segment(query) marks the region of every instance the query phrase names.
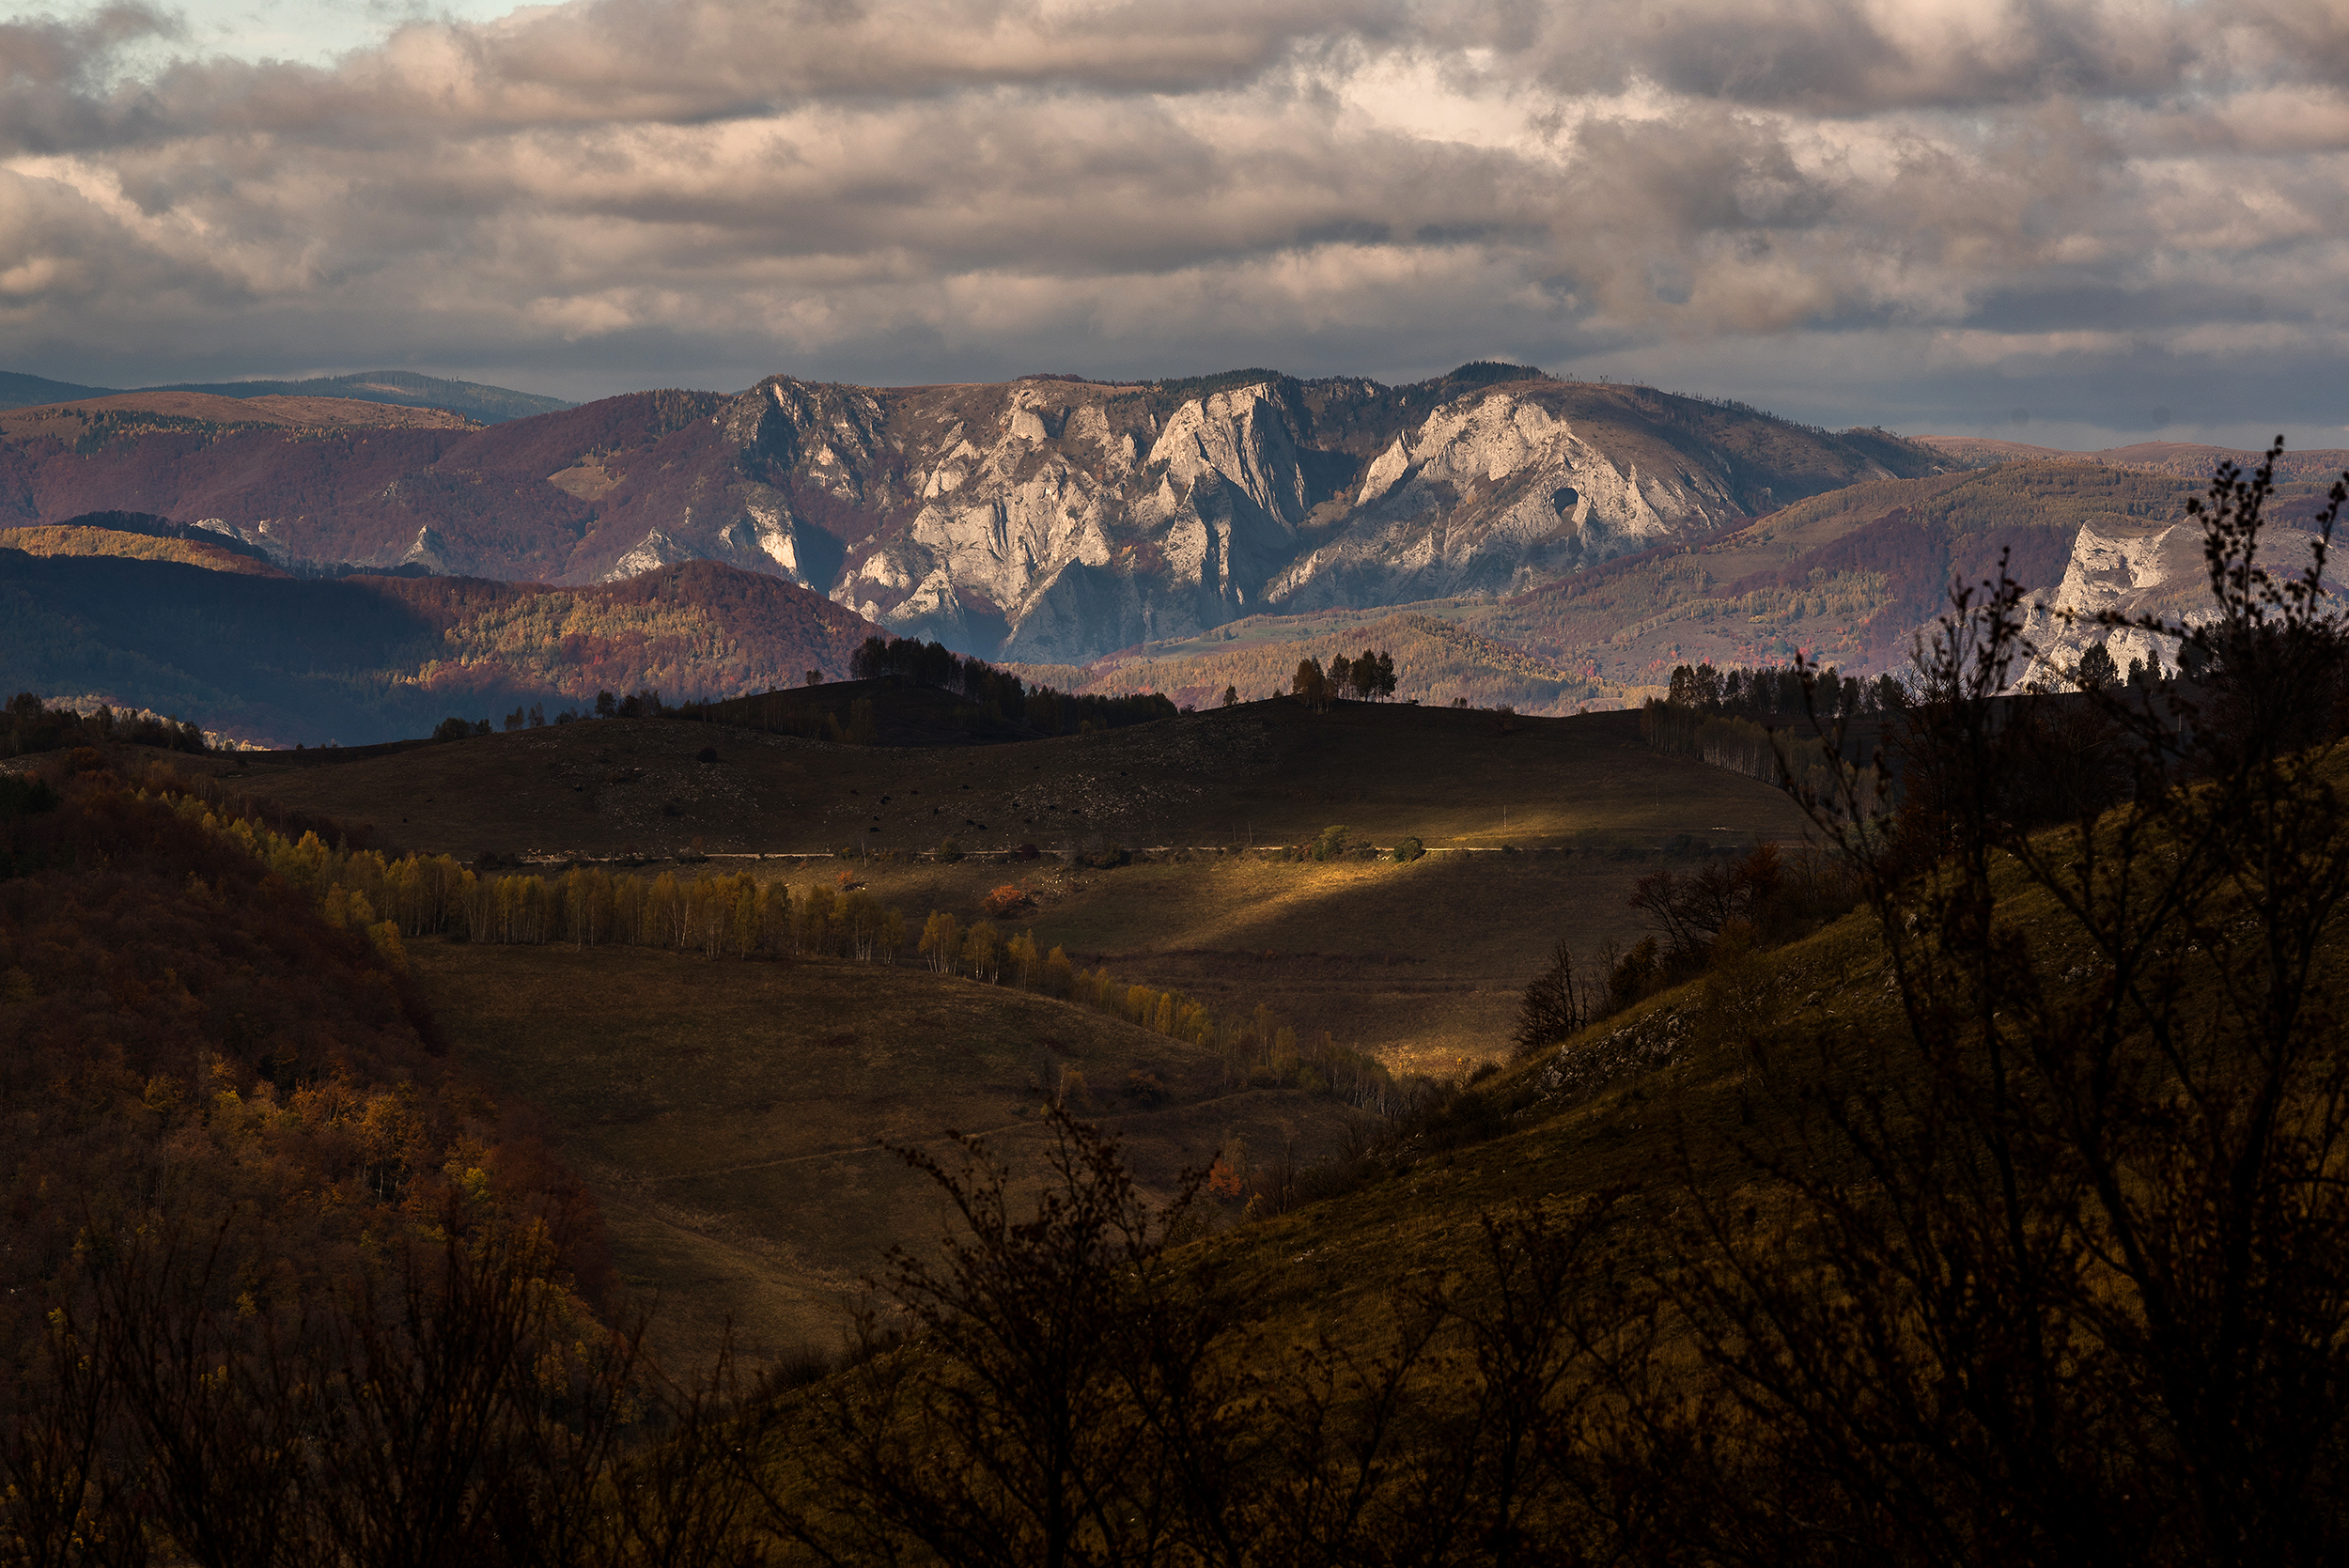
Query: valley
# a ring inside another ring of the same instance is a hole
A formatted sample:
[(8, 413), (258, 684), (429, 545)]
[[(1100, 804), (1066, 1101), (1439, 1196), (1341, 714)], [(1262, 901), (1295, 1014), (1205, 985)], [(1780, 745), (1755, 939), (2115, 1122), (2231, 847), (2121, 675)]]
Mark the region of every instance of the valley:
[[(1350, 703), (1316, 716), (1283, 699), (1095, 735), (993, 745), (854, 747), (674, 721), (602, 721), (400, 748), (386, 754), (251, 753), (192, 760), (192, 768), (288, 807), (369, 827), (375, 843), (472, 860), (484, 853), (547, 864), (650, 861), (646, 876), (700, 850), (713, 872), (803, 884), (846, 874), (916, 924), (933, 908), (976, 919), (988, 893), (1014, 885), (1028, 901), (1004, 922), (1087, 964), (1190, 994), (1234, 1017), (1264, 1004), (1373, 1052), (1396, 1071), (1441, 1074), (1490, 1057), (1507, 1034), (1523, 985), (1562, 938), (1588, 955), (1641, 934), (1626, 902), (1637, 877), (1689, 857), (1802, 839), (1809, 827), (1781, 793), (1755, 780), (1647, 749), (1630, 713), (1502, 722), (1494, 714)], [(1271, 859), (1335, 824), (1353, 848), (1330, 863)], [(1100, 870), (1075, 862), (1115, 846), (1136, 863)], [(1414, 837), (1426, 857), (1397, 865), (1393, 846)], [(939, 847), (951, 838), (961, 861), (941, 863)]]
[[(551, 1143), (595, 1194), (624, 1281), (661, 1297), (659, 1343), (679, 1358), (706, 1357), (726, 1319), (754, 1363), (832, 1345), (881, 1241), (918, 1241), (937, 1227), (934, 1194), (874, 1141), (933, 1140), (943, 1127), (987, 1131), (1015, 1161), (1031, 1158), (1036, 1096), (1074, 1068), (1147, 1193), (1164, 1194), (1179, 1167), (1241, 1149), (1251, 1166), (1332, 1159), (1363, 1114), (1321, 1094), (1224, 1083), (1214, 1052), (1065, 1001), (931, 972), (910, 942), (933, 910), (1027, 938), (1121, 982), (1176, 991), (1235, 1024), (1255, 1017), (1370, 1054), (1399, 1079), (1438, 1082), (1506, 1057), (1523, 990), (1563, 939), (1590, 963), (1644, 932), (1628, 898), (1640, 876), (1804, 831), (1783, 796), (1754, 781), (1647, 750), (1631, 714), (1543, 721), (1396, 705), (1345, 704), (1316, 715), (1283, 699), (1087, 736), (989, 744), (847, 746), (678, 720), (599, 720), (341, 757), (332, 752), (188, 757), (189, 769), (300, 812), (372, 825), (372, 842), (474, 860), (486, 849), (552, 877), (583, 855), (620, 875), (750, 877), (797, 893), (843, 882), (904, 913), (908, 936), (894, 966), (819, 958), (782, 963), (632, 948), (409, 941), (409, 963), (465, 1062), (543, 1119)], [(921, 714), (926, 692), (882, 681), (848, 684), (889, 713)], [(1273, 858), (1337, 822), (1354, 847), (1328, 862)], [(1164, 1104), (1135, 1103), (1123, 1089), (1136, 1072), (1163, 1084)], [(1087, 866), (1078, 857), (1115, 845), (1139, 852), (1125, 865)], [(1399, 864), (1392, 847), (1411, 836), (1429, 852)]]
[[(486, 946), (417, 941), (408, 950), (420, 980), (470, 1065), (498, 1090), (534, 1107), (561, 1155), (594, 1191), (627, 1299), (657, 1309), (656, 1344), (677, 1366), (706, 1362), (731, 1320), (739, 1352), (755, 1364), (833, 1352), (888, 1244), (926, 1249), (950, 1220), (931, 1185), (883, 1147), (890, 1142), (946, 1151), (946, 1129), (982, 1134), (1032, 1182), (1047, 1127), (1036, 1108), (1050, 1096), (1117, 1131), (1143, 1193), (1163, 1203), (1182, 1170), (1218, 1157), (1319, 1161), (1336, 1154), (1353, 1114), (1339, 1103), (1291, 1089), (1225, 1089), (1213, 1053), (1072, 1003), (930, 972), (828, 960), (753, 963), (638, 949)], [(1166, 1103), (1138, 1104), (1128, 1091), (1134, 1074), (1148, 1075)]]

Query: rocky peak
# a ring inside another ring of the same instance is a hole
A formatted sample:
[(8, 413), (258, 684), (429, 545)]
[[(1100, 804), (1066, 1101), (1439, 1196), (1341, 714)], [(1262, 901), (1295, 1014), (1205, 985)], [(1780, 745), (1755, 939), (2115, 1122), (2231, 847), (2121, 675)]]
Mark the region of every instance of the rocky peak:
[[(770, 379), (735, 400), (718, 423), (735, 454), (730, 509), (705, 507), (697, 529), (649, 518), (618, 561), (630, 566), (684, 549), (790, 575), (896, 630), (1001, 658), (1076, 660), (1149, 638), (1189, 634), (1259, 611), (1371, 605), (1526, 586), (1672, 536), (1708, 534), (1776, 503), (1886, 471), (1877, 451), (1750, 412), (1638, 389), (1556, 380), (1522, 365), (1472, 365), (1430, 382), (1396, 389), (1356, 379), (1305, 383), (1266, 370), (1135, 386), (1042, 377), (1007, 383), (872, 390)], [(1919, 473), (1935, 465), (1921, 448), (1906, 455)]]

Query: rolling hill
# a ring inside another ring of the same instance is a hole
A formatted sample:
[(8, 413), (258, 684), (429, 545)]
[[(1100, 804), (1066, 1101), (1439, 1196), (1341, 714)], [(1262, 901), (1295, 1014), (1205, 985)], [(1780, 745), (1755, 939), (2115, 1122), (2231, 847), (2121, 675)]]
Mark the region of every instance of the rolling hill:
[(673, 853), (698, 837), (712, 854), (927, 853), (950, 836), (972, 853), (1006, 851), (1025, 843), (1058, 853), (1107, 846), (1289, 845), (1306, 842), (1332, 821), (1348, 825), (1358, 841), (1386, 846), (1415, 836), (1431, 847), (1571, 846), (1589, 835), (1782, 837), (1798, 831), (1799, 817), (1776, 791), (1750, 779), (1648, 750), (1632, 713), (1503, 722), (1492, 713), (1346, 702), (1321, 715), (1282, 699), (1120, 728), (1006, 745), (860, 746), (678, 720), (599, 720), (339, 757), (336, 753), (243, 753), (188, 765), (234, 769), (242, 787), (298, 810), (373, 824), (389, 842), (436, 851), (604, 856)]
[(562, 399), (500, 387), (390, 369), (293, 380), (249, 380), (209, 383), (173, 383), (141, 390), (148, 392), (191, 392), (241, 399), (286, 397), (352, 399), (386, 405), (446, 410), (490, 425), (575, 406)]
[[(2248, 472), (2259, 465), (2263, 454), (2201, 443), (2155, 441), (2092, 451), (2068, 451), (1995, 438), (1921, 436), (1915, 439), (1968, 467), (2014, 461), (2063, 461), (2089, 462), (2206, 482), (2218, 463), (2231, 460)], [(2313, 448), (2285, 453), (2276, 466), (2279, 480), (2328, 484), (2349, 467), (2349, 450)]]
[[(1507, 1032), (1524, 985), (1562, 937), (1588, 956), (1643, 934), (1628, 901), (1638, 877), (1719, 850), (1801, 838), (1804, 819), (1777, 790), (1748, 777), (1648, 749), (1631, 713), (1519, 722), (1504, 733), (1494, 714), (1347, 703), (1318, 716), (1285, 701), (1197, 713), (1101, 733), (999, 744), (850, 746), (677, 720), (608, 720), (362, 753), (318, 751), (180, 759), (179, 765), (288, 808), (369, 826), (377, 842), (465, 857), (516, 857), (558, 868), (572, 859), (661, 862), (699, 847), (724, 873), (827, 880), (843, 870), (915, 923), (931, 908), (977, 919), (988, 893), (1009, 882), (1028, 896), (1012, 921), (1086, 962), (1183, 989), (1237, 1017), (1266, 1002), (1375, 1052), (1398, 1070), (1444, 1070), (1488, 1056)], [(1351, 847), (1334, 862), (1301, 862), (1289, 853), (1337, 823)], [(1112, 847), (1140, 852), (1135, 864), (1100, 870), (1079, 857)], [(1399, 865), (1387, 851), (1408, 837), (1423, 841), (1426, 858)], [(887, 690), (854, 683), (880, 709), (893, 706)], [(936, 858), (950, 838), (963, 860)]]
[(254, 380), (209, 383), (177, 383), (135, 389), (85, 386), (16, 372), (0, 372), (0, 410), (102, 398), (173, 394), (196, 394), (234, 400), (272, 397), (365, 401), (385, 405), (444, 410), (488, 424), (573, 406), (560, 399), (483, 384), (428, 377), (402, 371), (373, 371), (293, 380)]
[[(207, 546), (178, 540), (188, 560), (65, 553), (58, 530), (39, 530), (26, 541), (61, 551), (43, 555), (0, 547), (0, 671), (12, 689), (70, 694), (188, 717), (215, 731), (270, 744), (366, 743), (423, 735), (447, 716), (490, 720), (536, 703), (550, 710), (592, 705), (598, 690), (653, 686), (677, 698), (801, 683), (809, 668), (845, 675), (852, 649), (874, 629), (857, 615), (786, 582), (695, 562), (611, 585), (570, 589), (457, 578), (368, 576), (309, 581), (191, 563)], [(111, 545), (142, 536), (106, 530), (98, 544)]]
[[(540, 1110), (556, 1149), (595, 1192), (623, 1286), (659, 1308), (657, 1340), (680, 1366), (707, 1361), (730, 1321), (738, 1350), (758, 1363), (834, 1351), (884, 1237), (925, 1247), (944, 1220), (931, 1185), (890, 1154), (881, 1141), (951, 1150), (945, 1127), (986, 1133), (1024, 1172), (1038, 1172), (1050, 1130), (1034, 1112), (1042, 1094), (1081, 1078), (1078, 1105), (1120, 1131), (1142, 1188), (1162, 1203), (1182, 1171), (1239, 1143), (1320, 1160), (1335, 1154), (1348, 1112), (1342, 1104), (1289, 1089), (1223, 1089), (1213, 1052), (1073, 1003), (927, 972), (832, 960), (755, 965), (647, 950), (486, 947), (419, 940), (409, 949), (419, 983), (470, 1069)], [(1125, 1092), (1136, 1072), (1162, 1086), (1162, 1103), (1140, 1104)]]

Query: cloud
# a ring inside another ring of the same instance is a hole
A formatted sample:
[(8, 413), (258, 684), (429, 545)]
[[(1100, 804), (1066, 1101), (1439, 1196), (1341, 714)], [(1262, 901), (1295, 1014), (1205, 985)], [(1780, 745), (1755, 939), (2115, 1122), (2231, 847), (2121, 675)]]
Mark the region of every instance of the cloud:
[[(2334, 5), (2277, 0), (1675, 0), (1638, 7), (1416, 0), (576, 0), (482, 23), (410, 23), (327, 66), (186, 56), (126, 76), (120, 60), (176, 36), (170, 14), (131, 7), (0, 27), (0, 337), (8, 367), (112, 381), (406, 365), (590, 395), (668, 379), (737, 385), (776, 369), (881, 382), (1054, 368), (1143, 375), (1274, 362), (1309, 373), (1412, 374), (1489, 352), (1637, 376), (1713, 365), (1712, 389), (1832, 423), (1968, 408), (1990, 377), (2002, 407), (2134, 407), (2152, 375), (2182, 427), (2337, 425), (2318, 365), (2348, 330), (2349, 23)], [(2216, 374), (2231, 344), (2253, 344), (2278, 375)]]
[(2127, 97), (2173, 91), (2199, 59), (2207, 21), (2168, 0), (1664, 0), (1641, 6), (1528, 8), (1540, 21), (1490, 26), (1494, 46), (1519, 54), (1541, 81), (1563, 94), (1613, 91), (1644, 80), (1686, 98), (1838, 116), (1921, 106), (1968, 110), (2037, 101), (2051, 96)]

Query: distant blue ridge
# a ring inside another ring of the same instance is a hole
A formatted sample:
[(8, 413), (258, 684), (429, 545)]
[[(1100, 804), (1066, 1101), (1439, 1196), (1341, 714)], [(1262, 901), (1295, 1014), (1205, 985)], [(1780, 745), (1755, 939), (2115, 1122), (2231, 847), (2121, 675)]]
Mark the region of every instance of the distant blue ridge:
[(561, 399), (477, 383), (434, 378), (405, 371), (374, 371), (293, 381), (255, 380), (210, 383), (181, 383), (130, 389), (81, 385), (22, 373), (0, 371), (0, 409), (39, 406), (116, 395), (128, 391), (179, 391), (239, 398), (271, 396), (334, 396), (397, 406), (441, 408), (492, 424), (576, 406)]

